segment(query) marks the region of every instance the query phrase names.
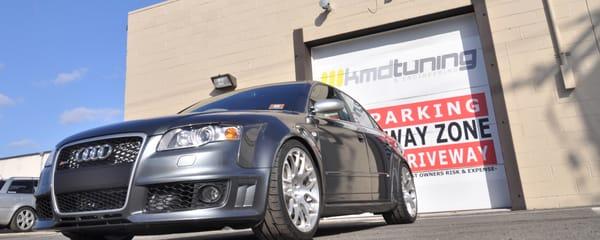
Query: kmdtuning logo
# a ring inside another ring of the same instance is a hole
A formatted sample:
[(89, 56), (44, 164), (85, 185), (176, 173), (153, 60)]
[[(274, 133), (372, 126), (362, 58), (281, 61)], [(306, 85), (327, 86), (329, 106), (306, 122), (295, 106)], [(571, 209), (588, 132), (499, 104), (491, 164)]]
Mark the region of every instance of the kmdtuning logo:
[(476, 68), (477, 62), (477, 49), (473, 49), (465, 51), (423, 58), (410, 61), (401, 62), (397, 59), (390, 60), (387, 65), (352, 71), (348, 68), (340, 68), (336, 70), (322, 72), (320, 81), (331, 86), (338, 87), (347, 86), (352, 82), (355, 84), (367, 83), (371, 81), (412, 76), (429, 72), (433, 72), (447, 70), (456, 70), (460, 71), (469, 70)]

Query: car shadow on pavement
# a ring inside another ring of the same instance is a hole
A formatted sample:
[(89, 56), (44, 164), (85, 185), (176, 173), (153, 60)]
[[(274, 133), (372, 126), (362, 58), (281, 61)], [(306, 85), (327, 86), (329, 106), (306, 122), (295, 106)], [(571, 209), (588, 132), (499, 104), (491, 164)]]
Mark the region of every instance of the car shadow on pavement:
[[(365, 222), (357, 221), (355, 222), (346, 221), (342, 222), (336, 222), (322, 223), (316, 233), (315, 238), (323, 237), (354, 232), (385, 226), (385, 222)], [(234, 231), (222, 231), (208, 232), (200, 236), (178, 236), (168, 237), (166, 236), (159, 238), (165, 240), (214, 240), (218, 239), (223, 240), (252, 240), (256, 239), (251, 230), (236, 230)]]
[(162, 237), (159, 239), (170, 240), (214, 240), (218, 239), (223, 240), (252, 240), (256, 239), (251, 231), (247, 230), (249, 231), (230, 231), (224, 232), (218, 231), (220, 232), (209, 233), (205, 235), (200, 236), (180, 237), (168, 237), (162, 238)]

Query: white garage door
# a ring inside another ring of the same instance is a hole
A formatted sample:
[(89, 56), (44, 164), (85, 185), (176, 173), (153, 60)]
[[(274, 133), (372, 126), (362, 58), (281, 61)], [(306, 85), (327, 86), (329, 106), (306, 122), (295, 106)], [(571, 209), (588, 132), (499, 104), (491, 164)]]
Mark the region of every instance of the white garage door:
[(388, 134), (398, 139), (406, 151), (406, 157), (415, 175), (420, 212), (432, 212), (510, 207), (510, 202), (503, 161), (487, 76), (484, 63), (479, 35), (473, 14), (468, 14), (403, 29), (386, 32), (312, 48), (312, 60), (313, 78), (337, 87), (348, 93), (364, 105)]

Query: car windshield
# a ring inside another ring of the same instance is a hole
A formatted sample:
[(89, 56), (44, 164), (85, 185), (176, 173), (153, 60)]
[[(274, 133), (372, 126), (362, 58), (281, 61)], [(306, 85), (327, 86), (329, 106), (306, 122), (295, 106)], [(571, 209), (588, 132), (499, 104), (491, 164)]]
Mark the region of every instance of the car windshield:
[(0, 181), (0, 190), (2, 188), (5, 183), (5, 181), (1, 180)]
[(310, 84), (290, 84), (286, 85), (277, 85), (253, 88), (229, 93), (201, 101), (183, 110), (179, 113), (204, 112), (242, 110), (274, 110), (283, 111), (304, 112), (306, 107), (307, 98), (310, 88)]

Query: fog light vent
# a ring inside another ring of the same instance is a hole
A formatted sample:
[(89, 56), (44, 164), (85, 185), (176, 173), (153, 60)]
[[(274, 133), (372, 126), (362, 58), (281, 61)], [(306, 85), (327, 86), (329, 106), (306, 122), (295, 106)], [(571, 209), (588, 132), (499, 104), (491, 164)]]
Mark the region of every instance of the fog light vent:
[(254, 202), (254, 198), (256, 187), (255, 183), (251, 185), (239, 185), (237, 191), (235, 207), (252, 207)]
[(220, 205), (224, 202), (227, 189), (227, 182), (223, 181), (217, 182), (187, 182), (160, 184), (154, 185), (148, 187), (148, 193), (147, 202), (145, 210), (148, 212), (166, 212), (186, 210), (206, 208), (221, 206)]

